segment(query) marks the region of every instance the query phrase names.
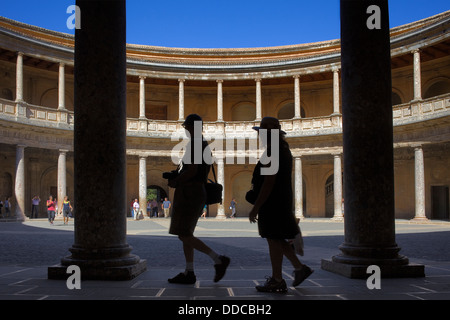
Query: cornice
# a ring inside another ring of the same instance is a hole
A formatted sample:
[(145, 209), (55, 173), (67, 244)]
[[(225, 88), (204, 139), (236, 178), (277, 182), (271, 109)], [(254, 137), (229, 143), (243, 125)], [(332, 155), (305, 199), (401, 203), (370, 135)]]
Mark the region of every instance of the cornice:
[[(151, 70), (169, 72), (213, 73), (230, 72), (238, 73), (294, 69), (340, 62), (340, 39), (311, 43), (272, 47), (248, 48), (219, 48), (215, 49), (201, 48), (174, 48), (131, 44), (127, 44), (127, 65), (136, 72), (140, 70)], [(74, 36), (69, 34), (54, 31), (34, 26), (9, 19), (0, 16), (0, 34), (10, 38), (12, 42), (18, 40), (24, 43), (21, 48), (26, 48), (27, 43), (34, 48), (32, 53), (25, 52), (23, 53), (45, 58), (47, 53), (52, 58), (59, 55), (65, 57), (69, 54), (73, 56), (74, 46)], [(391, 29), (391, 45), (396, 54), (404, 51), (397, 49), (402, 46), (408, 46), (408, 50), (421, 46), (423, 41), (429, 45), (433, 37), (438, 41), (450, 37), (448, 30), (450, 23), (450, 10), (434, 16)], [(7, 50), (7, 39), (0, 43)]]

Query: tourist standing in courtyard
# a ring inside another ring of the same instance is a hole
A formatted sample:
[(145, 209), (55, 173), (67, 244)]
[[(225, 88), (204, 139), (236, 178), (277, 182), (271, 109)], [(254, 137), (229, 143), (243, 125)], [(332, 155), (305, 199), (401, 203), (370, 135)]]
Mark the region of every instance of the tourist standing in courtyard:
[(54, 218), (55, 220), (56, 201), (53, 201), (53, 197), (50, 195), (48, 200), (47, 201), (46, 206), (47, 204), (48, 221), (49, 219), (50, 224), (53, 224)]
[[(285, 255), (295, 268), (293, 286), (297, 286), (307, 278), (313, 271), (307, 266), (301, 263), (287, 239), (294, 239), (300, 230), (292, 210), (293, 196), (291, 179), (292, 171), (292, 156), (288, 144), (284, 138), (285, 133), (281, 129), (278, 119), (270, 117), (266, 117), (262, 119), (259, 127), (254, 127), (266, 149), (263, 155), (254, 170), (252, 181), (255, 197), (253, 202), (254, 206), (248, 215), (251, 223), (257, 223), (260, 236), (267, 239), (272, 269), (272, 274), (264, 285), (255, 287), (260, 292), (278, 292), (283, 293), (287, 292), (287, 286), (282, 276), (282, 259)], [(268, 169), (275, 165), (275, 170)]]
[(40, 200), (39, 196), (35, 195), (32, 199), (32, 207), (31, 212), (30, 219), (37, 218), (38, 216), (38, 210), (41, 199)]
[[(205, 162), (204, 155), (211, 155), (208, 143), (203, 139), (202, 132), (202, 119), (199, 115), (193, 114), (189, 114), (183, 124), (183, 126), (187, 132), (189, 138), (189, 142), (185, 150), (180, 170), (177, 175), (169, 180), (169, 186), (175, 188), (171, 222), (169, 232), (171, 234), (177, 235), (182, 242), (186, 265), (185, 271), (168, 280), (170, 283), (193, 284), (196, 282), (196, 276), (194, 272), (194, 250), (197, 250), (207, 255), (214, 261), (215, 273), (214, 282), (218, 282), (223, 277), (230, 262), (230, 258), (218, 254), (199, 239), (193, 235), (196, 225), (206, 201), (206, 193), (205, 186), (210, 168), (210, 164)], [(194, 154), (194, 151), (202, 152), (202, 155)]]
[(62, 207), (62, 211), (64, 222), (64, 224), (68, 224), (69, 220), (69, 216), (72, 209), (72, 207), (68, 198), (68, 196), (65, 196), (63, 202)]

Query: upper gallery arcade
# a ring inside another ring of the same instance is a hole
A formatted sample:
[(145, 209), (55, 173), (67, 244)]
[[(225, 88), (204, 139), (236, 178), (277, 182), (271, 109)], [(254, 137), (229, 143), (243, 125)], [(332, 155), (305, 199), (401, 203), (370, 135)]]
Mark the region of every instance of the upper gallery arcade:
[[(224, 186), (224, 204), (211, 206), (210, 217), (227, 215), (231, 198), (237, 198), (239, 216), (246, 216), (249, 208), (244, 196), (249, 187), (253, 165), (248, 158), (258, 155), (257, 150), (248, 146), (257, 136), (250, 128), (265, 115), (280, 118), (294, 157), (295, 211), (297, 216), (342, 218), (345, 212), (345, 201), (342, 197), (342, 125), (340, 89), (340, 40), (278, 47), (231, 49), (168, 48), (128, 44), (127, 52), (127, 199), (138, 198), (143, 202), (149, 188), (156, 190), (158, 195), (172, 197), (172, 192), (162, 178), (162, 172), (172, 169), (171, 151), (177, 142), (171, 139), (174, 133), (182, 131), (181, 122), (189, 113), (197, 113), (205, 119), (204, 132), (207, 139), (222, 137), (224, 148), (228, 140), (234, 143), (225, 152), (216, 154), (218, 179)], [(45, 199), (51, 194), (61, 200), (66, 195), (73, 198), (73, 103), (74, 37), (0, 17), (0, 199), (10, 197), (17, 216), (29, 216), (32, 196), (36, 194)], [(392, 90), (394, 134), (396, 217), (410, 219), (449, 219), (450, 156), (450, 10), (436, 16), (391, 29)], [(244, 140), (245, 149), (242, 154), (237, 146), (239, 140)], [(42, 205), (40, 215), (46, 216)]]

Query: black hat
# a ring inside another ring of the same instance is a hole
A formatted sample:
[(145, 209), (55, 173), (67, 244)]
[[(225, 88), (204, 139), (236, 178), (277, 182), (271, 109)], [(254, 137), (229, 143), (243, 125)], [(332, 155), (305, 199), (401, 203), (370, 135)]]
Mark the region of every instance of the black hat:
[(186, 118), (182, 125), (183, 125), (183, 127), (189, 126), (193, 126), (196, 121), (201, 121), (203, 124), (202, 118), (197, 114), (189, 114)]
[(273, 117), (265, 117), (261, 120), (260, 125), (261, 126), (255, 126), (251, 128), (257, 131), (258, 131), (261, 129), (265, 129), (269, 130), (272, 129), (276, 129), (280, 130), (280, 133), (284, 135), (287, 133), (282, 130), (281, 131), (281, 126), (278, 119)]

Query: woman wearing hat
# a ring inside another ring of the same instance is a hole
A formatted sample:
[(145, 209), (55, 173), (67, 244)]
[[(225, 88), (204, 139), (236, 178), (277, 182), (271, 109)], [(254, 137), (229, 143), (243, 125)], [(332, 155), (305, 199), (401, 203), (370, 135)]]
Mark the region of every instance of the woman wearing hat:
[[(292, 210), (293, 198), (291, 175), (292, 171), (292, 156), (288, 144), (284, 138), (285, 133), (281, 129), (278, 119), (270, 117), (266, 117), (262, 119), (259, 127), (254, 127), (266, 148), (264, 153), (254, 170), (252, 182), (257, 195), (252, 209), (249, 214), (250, 223), (257, 223), (260, 236), (267, 239), (272, 267), (272, 274), (264, 285), (255, 287), (260, 292), (278, 292), (283, 293), (287, 292), (287, 286), (282, 276), (282, 262), (285, 255), (295, 268), (293, 286), (297, 286), (307, 278), (313, 271), (307, 266), (301, 263), (291, 245), (286, 239), (294, 239), (300, 230)], [(272, 165), (274, 161), (278, 161), (276, 172), (266, 170)], [(269, 163), (261, 160), (270, 159)]]
[(169, 180), (169, 186), (175, 188), (171, 222), (169, 230), (170, 234), (178, 235), (179, 239), (183, 242), (183, 250), (186, 262), (186, 267), (185, 272), (179, 274), (173, 278), (167, 280), (171, 283), (192, 284), (196, 283), (196, 277), (194, 273), (194, 249), (206, 254), (213, 260), (216, 273), (213, 282), (217, 282), (223, 277), (230, 262), (230, 258), (218, 254), (199, 239), (193, 235), (198, 220), (202, 213), (206, 200), (206, 195), (205, 184), (207, 180), (211, 164), (205, 163), (204, 154), (211, 154), (207, 141), (202, 138), (202, 118), (195, 114), (189, 114), (183, 124), (183, 126), (188, 133), (189, 141), (182, 162), (182, 166), (178, 175), (174, 178)]

